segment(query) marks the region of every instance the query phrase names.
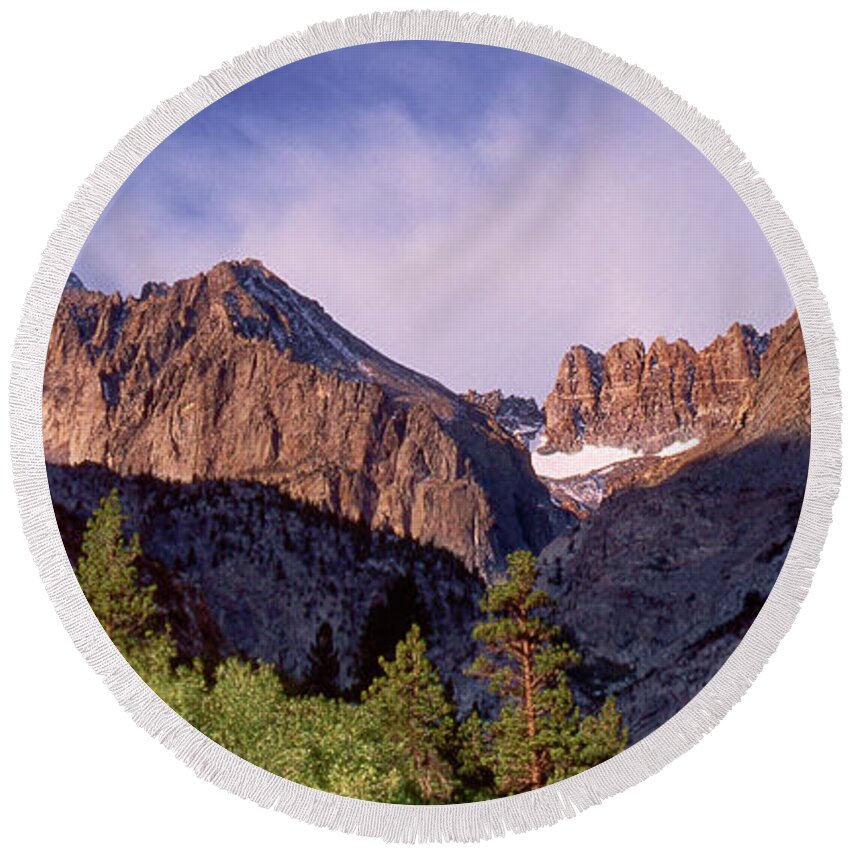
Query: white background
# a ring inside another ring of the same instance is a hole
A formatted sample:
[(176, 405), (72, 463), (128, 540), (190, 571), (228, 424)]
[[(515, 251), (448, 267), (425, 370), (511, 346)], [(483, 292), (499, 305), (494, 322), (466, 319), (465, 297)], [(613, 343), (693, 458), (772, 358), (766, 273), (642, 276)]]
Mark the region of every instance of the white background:
[[(307, 841), (314, 847), (376, 847), (378, 842), (319, 830), (242, 801), (204, 783), (132, 723), (74, 649), (49, 603), (20, 533), (6, 448), (0, 454), (0, 522), (3, 574), (0, 622), (2, 743), (0, 839), (9, 847), (136, 848), (279, 846)], [(119, 138), (159, 102), (234, 55), (322, 20), (393, 7), (374, 0), (301, 4), (164, 0), (131, 3), (83, 1), (17, 4), (3, 25), (4, 95), (0, 138), (3, 298), (0, 320), (3, 384), (0, 444), (8, 447), (8, 360), (21, 305), (44, 244), (75, 189)], [(848, 191), (846, 27), (837, 3), (639, 2), (488, 2), (473, 9), (555, 26), (644, 67), (712, 118), (719, 119), (764, 175), (802, 234), (830, 302), (844, 364), (850, 363), (850, 299), (847, 294)], [(706, 740), (655, 777), (569, 822), (529, 835), (508, 837), (499, 846), (630, 848), (846, 847), (847, 766), (850, 759), (847, 614), (850, 588), (846, 566), (850, 535), (846, 489), (810, 595), (790, 633), (749, 694)]]

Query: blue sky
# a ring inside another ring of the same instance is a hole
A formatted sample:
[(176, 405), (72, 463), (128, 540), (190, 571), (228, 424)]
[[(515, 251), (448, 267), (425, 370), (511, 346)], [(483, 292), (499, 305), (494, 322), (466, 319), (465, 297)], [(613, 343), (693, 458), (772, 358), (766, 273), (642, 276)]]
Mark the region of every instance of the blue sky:
[(455, 390), (494, 388), (545, 398), (565, 349), (578, 342), (603, 350), (625, 336), (686, 338), (699, 347), (739, 319), (765, 329), (785, 319), (794, 307), (777, 261), (742, 201), (708, 162), (668, 125), (627, 96), (580, 72), (543, 58), (493, 47), (441, 42), (393, 42), (342, 49), (298, 62), (266, 75), (213, 104), (170, 136), (138, 167), (107, 207), (74, 266), (89, 287), (135, 294), (147, 280), (173, 281), (207, 269), (221, 259), (256, 257), (304, 294), (318, 299), (337, 320), (391, 357), (437, 378)]

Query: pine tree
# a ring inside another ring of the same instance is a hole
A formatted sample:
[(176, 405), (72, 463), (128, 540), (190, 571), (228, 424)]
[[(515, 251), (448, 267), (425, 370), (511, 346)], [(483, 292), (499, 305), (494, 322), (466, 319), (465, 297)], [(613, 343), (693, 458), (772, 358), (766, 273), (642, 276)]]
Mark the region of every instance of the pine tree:
[(134, 642), (149, 635), (153, 619), (158, 609), (153, 598), (155, 590), (153, 585), (138, 587), (136, 561), (141, 554), (138, 535), (134, 534), (126, 543), (123, 532), (124, 517), (117, 489), (113, 489), (101, 502), (87, 523), (83, 537), (78, 569), (78, 579), (87, 599), (109, 637), (125, 652)]
[(319, 628), (314, 641), (308, 652), (309, 669), (306, 680), (306, 690), (308, 694), (332, 697), (339, 696), (338, 680), (340, 669), (338, 656), (334, 647), (333, 632), (329, 623), (325, 620)]
[(572, 771), (553, 777), (552, 781), (572, 775), (602, 762), (623, 751), (628, 745), (628, 730), (624, 725), (613, 696), (608, 696), (597, 714), (583, 718), (578, 739), (578, 746), (574, 752)]
[(625, 746), (625, 731), (621, 729), (616, 707), (611, 703), (603, 720), (598, 718), (581, 720), (568, 683), (566, 670), (580, 661), (579, 653), (558, 640), (560, 628), (546, 621), (553, 603), (547, 592), (537, 588), (538, 572), (535, 557), (529, 551), (517, 551), (508, 556), (507, 576), (489, 588), (479, 605), (488, 618), (473, 629), (473, 638), (483, 645), (483, 651), (468, 670), (470, 675), (486, 679), (503, 704), (498, 718), (490, 725), (491, 749), (489, 760), (493, 767), (498, 792), (508, 794), (538, 788), (557, 778), (563, 778), (613, 755)]
[(363, 709), (374, 718), (384, 744), (382, 759), (389, 769), (399, 771), (409, 791), (407, 802), (439, 803), (451, 800), (455, 784), (452, 768), (448, 757), (455, 735), (454, 707), (447, 700), (437, 672), (426, 656), (426, 646), (418, 625), (414, 624), (396, 648), (394, 661), (380, 660), (383, 675), (375, 679), (363, 696)]

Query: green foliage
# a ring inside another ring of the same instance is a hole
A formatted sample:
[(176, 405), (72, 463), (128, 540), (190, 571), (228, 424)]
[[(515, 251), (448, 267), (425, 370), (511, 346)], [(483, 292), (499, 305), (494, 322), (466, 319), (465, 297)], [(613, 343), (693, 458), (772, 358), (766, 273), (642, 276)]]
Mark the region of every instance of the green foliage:
[(585, 716), (582, 720), (578, 737), (578, 745), (573, 752), (571, 769), (564, 769), (561, 765), (570, 765), (567, 761), (557, 764), (556, 769), (548, 781), (553, 782), (594, 766), (622, 752), (628, 745), (628, 731), (622, 722), (622, 717), (616, 706), (614, 696), (608, 696), (598, 714)]
[(138, 537), (123, 538), (123, 514), (116, 489), (103, 499), (86, 526), (78, 569), (80, 584), (104, 628), (138, 673), (162, 699), (209, 737), (250, 762), (293, 781), (349, 797), (404, 804), (468, 802), (521, 791), (571, 776), (620, 752), (627, 744), (627, 734), (613, 700), (609, 698), (597, 714), (581, 717), (568, 684), (566, 670), (580, 659), (577, 653), (558, 640), (558, 628), (548, 621), (552, 601), (537, 585), (537, 563), (529, 552), (512, 553), (506, 578), (489, 589), (480, 605), (487, 618), (473, 629), (473, 637), (484, 646), (469, 674), (485, 678), (502, 703), (498, 718), (486, 723), (476, 709), (461, 723), (432, 662), (419, 625), (411, 623), (421, 605), (411, 579), (401, 581), (390, 597), (400, 604), (389, 621), (392, 644), (381, 630), (385, 606), (374, 612), (364, 638), (370, 649), (384, 648), (360, 705), (338, 699), (339, 663), (329, 623), (321, 624), (309, 653), (310, 671), (298, 695), (272, 664), (228, 658), (205, 676), (201, 659), (181, 660), (170, 629), (154, 601), (154, 586), (139, 586), (136, 563), (141, 553)]
[(390, 717), (377, 707), (392, 689), (392, 685), (376, 685), (372, 709), (318, 696), (288, 696), (274, 668), (268, 664), (244, 662), (231, 658), (221, 664), (195, 715), (188, 718), (213, 739), (252, 763), (297, 782), (339, 794), (370, 800), (404, 803), (426, 802), (413, 767), (413, 756), (405, 751), (402, 740), (388, 732)]
[(414, 624), (404, 639), (397, 645), (394, 661), (380, 660), (383, 675), (374, 680), (363, 697), (363, 710), (374, 718), (377, 728), (381, 730), (381, 748), (388, 764), (395, 765), (399, 772), (408, 802), (448, 802), (452, 797), (455, 783), (448, 755), (455, 736), (455, 710), (446, 698), (438, 673), (426, 656), (426, 645), (418, 625)]
[(482, 720), (476, 707), (459, 726), (457, 737), (456, 762), (456, 773), (460, 788), (456, 796), (458, 802), (472, 802), (492, 799), (495, 795), (493, 772), (489, 765), (489, 735), (487, 726)]
[(91, 606), (110, 638), (122, 649), (128, 648), (135, 642), (149, 635), (156, 608), (153, 598), (155, 586), (137, 587), (137, 571), (135, 563), (141, 552), (138, 535), (134, 535), (127, 544), (123, 535), (124, 518), (117, 490), (113, 489), (101, 502), (87, 523), (83, 538), (78, 569), (79, 581)]
[(160, 614), (154, 599), (155, 585), (139, 586), (136, 563), (142, 552), (137, 534), (127, 543), (124, 538), (123, 525), (125, 521), (117, 490), (113, 489), (102, 499), (87, 523), (82, 542), (78, 570), (78, 580), (92, 608), (109, 636), (136, 671), (160, 697), (185, 717), (194, 716), (205, 687), (200, 660), (188, 665), (176, 666), (178, 652), (167, 625), (159, 631), (154, 630)]
[(167, 631), (151, 635), (143, 641), (138, 641), (124, 651), (124, 655), (136, 671), (157, 694), (179, 714), (197, 726), (202, 704), (207, 692), (207, 687), (201, 659), (194, 659), (190, 664), (178, 663), (178, 653), (174, 640)]
[(473, 629), (473, 638), (483, 645), (483, 651), (468, 670), (468, 674), (487, 680), (491, 689), (502, 701), (501, 713), (489, 727), (490, 747), (483, 759), (493, 770), (497, 792), (503, 794), (518, 793), (576, 773), (620, 751), (626, 744), (626, 734), (613, 701), (608, 701), (599, 716), (581, 719), (565, 671), (580, 661), (578, 653), (559, 639), (559, 628), (548, 621), (553, 602), (546, 592), (537, 587), (538, 575), (536, 560), (531, 552), (517, 551), (508, 556), (508, 570), (504, 579), (490, 587), (480, 604), (487, 617)]

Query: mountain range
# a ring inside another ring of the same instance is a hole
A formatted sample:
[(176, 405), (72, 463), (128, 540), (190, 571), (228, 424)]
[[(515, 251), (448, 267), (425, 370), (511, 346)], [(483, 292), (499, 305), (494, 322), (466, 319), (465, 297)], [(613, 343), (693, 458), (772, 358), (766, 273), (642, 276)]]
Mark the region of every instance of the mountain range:
[[(461, 709), (487, 706), (487, 695), (461, 671), (475, 653), (469, 634), (480, 594), (515, 548), (539, 553), (542, 579), (557, 601), (557, 617), (585, 660), (574, 673), (575, 696), (588, 708), (614, 692), (635, 740), (662, 723), (713, 675), (757, 615), (788, 552), (806, 485), (810, 407), (805, 347), (796, 314), (766, 334), (739, 323), (698, 352), (686, 342), (625, 340), (602, 354), (579, 345), (567, 349), (542, 410), (530, 399), (472, 390), (462, 396), (381, 354), (255, 260), (225, 263), (173, 285), (149, 283), (135, 297), (91, 291), (73, 274), (60, 301), (47, 354), (43, 401), (44, 453), (60, 530), (73, 561), (86, 518), (106, 490), (116, 485), (146, 555), (145, 573), (157, 583), (160, 605), (174, 613), (183, 652), (209, 656), (231, 651), (272, 661), (291, 676), (304, 676), (309, 646), (323, 623), (330, 623), (341, 660), (339, 688), (355, 693), (376, 653), (389, 651), (413, 619), (424, 623), (433, 660), (452, 683)], [(600, 445), (631, 452), (625, 460), (563, 479), (535, 473), (535, 457), (557, 454), (573, 457)]]

